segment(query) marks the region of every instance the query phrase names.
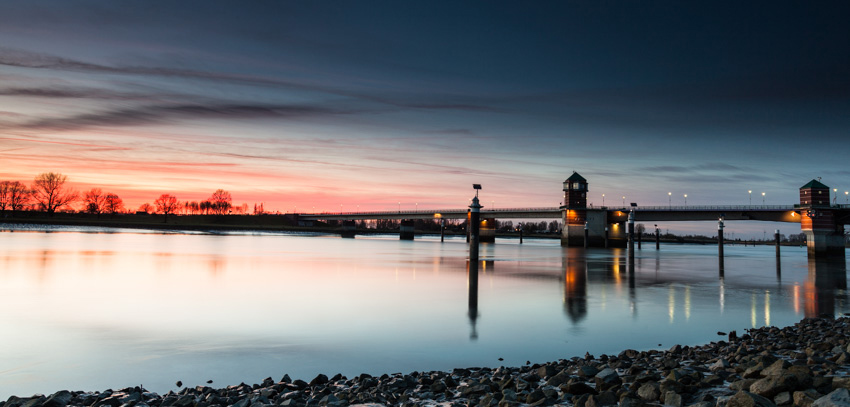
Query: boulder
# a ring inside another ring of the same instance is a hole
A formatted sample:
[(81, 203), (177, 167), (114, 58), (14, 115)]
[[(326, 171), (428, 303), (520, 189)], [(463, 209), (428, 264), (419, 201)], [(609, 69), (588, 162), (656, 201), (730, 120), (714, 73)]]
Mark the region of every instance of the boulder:
[(803, 391), (797, 391), (793, 393), (793, 405), (796, 407), (811, 407), (815, 400), (823, 396), (815, 390), (810, 389)]
[(639, 398), (646, 401), (653, 402), (659, 400), (660, 396), (659, 384), (655, 382), (649, 382), (644, 384), (638, 389), (637, 394)]
[(843, 388), (835, 390), (828, 394), (817, 399), (812, 405), (812, 407), (850, 407), (850, 390)]
[(66, 390), (62, 390), (57, 392), (52, 395), (44, 402), (43, 407), (65, 407), (71, 400), (73, 396), (70, 392)]
[(737, 393), (728, 400), (725, 407), (775, 407), (776, 405), (770, 400), (759, 395), (748, 392), (742, 390)]

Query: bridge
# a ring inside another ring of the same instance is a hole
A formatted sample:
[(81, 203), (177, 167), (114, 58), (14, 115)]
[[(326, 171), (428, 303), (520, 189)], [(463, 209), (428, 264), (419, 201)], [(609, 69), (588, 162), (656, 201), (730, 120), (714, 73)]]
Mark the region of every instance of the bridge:
[[(495, 238), (495, 219), (560, 219), (564, 225), (561, 234), (562, 246), (625, 247), (629, 239), (626, 222), (718, 221), (721, 229), (723, 221), (740, 221), (745, 220), (800, 223), (802, 231), (806, 234), (809, 254), (814, 257), (844, 254), (844, 225), (850, 223), (850, 205), (830, 205), (829, 188), (815, 179), (800, 188), (800, 204), (791, 205), (634, 206), (587, 207), (588, 182), (576, 172), (563, 183), (564, 205), (559, 207), (480, 209), (481, 242), (493, 242)], [(469, 208), (450, 208), (433, 210), (305, 213), (296, 214), (298, 221), (342, 221), (342, 235), (353, 237), (355, 232), (354, 220), (400, 220), (400, 239), (414, 239), (413, 222), (419, 220), (469, 219)]]

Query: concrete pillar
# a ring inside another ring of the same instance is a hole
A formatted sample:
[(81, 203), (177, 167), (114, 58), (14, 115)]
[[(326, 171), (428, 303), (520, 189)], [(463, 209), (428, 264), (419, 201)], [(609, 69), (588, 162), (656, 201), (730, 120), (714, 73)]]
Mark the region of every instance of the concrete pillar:
[(488, 218), (480, 220), (479, 231), (479, 241), (485, 243), (494, 243), (495, 241), (496, 220), (493, 218)]
[(609, 229), (607, 225), (604, 229), (604, 247), (607, 249), (609, 246)]
[(470, 207), (469, 218), (470, 231), (468, 284), (469, 286), (469, 307), (470, 317), (474, 325), (474, 320), (477, 316), (477, 298), (478, 276), (479, 246), (480, 207), (477, 195), (472, 200)]
[(340, 232), (341, 237), (346, 238), (354, 238), (356, 231), (356, 221), (352, 220), (343, 220)]
[(440, 232), (441, 242), (444, 242), (445, 226), (445, 219), (440, 219), (440, 228), (441, 234)]
[(405, 219), (400, 221), (400, 240), (414, 240), (414, 221)]

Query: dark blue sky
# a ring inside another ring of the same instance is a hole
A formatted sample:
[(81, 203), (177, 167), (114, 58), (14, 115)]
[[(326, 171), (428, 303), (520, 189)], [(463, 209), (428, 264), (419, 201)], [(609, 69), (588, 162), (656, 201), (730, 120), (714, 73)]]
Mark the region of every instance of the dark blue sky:
[(6, 1), (0, 7), (0, 178), (27, 180), (46, 170), (65, 172), (82, 188), (93, 185), (116, 190), (138, 205), (167, 191), (182, 199), (198, 199), (221, 187), (231, 190), (236, 201), (265, 202), (273, 209), (315, 208), (327, 210), (381, 209), (402, 203), (412, 207), (454, 207), (465, 204), (471, 182), (483, 183), (490, 206), (556, 206), (561, 199), (560, 184), (574, 169), (591, 181), (591, 200), (601, 205), (601, 193), (649, 205), (667, 203), (669, 191), (680, 201), (687, 192), (689, 204), (746, 203), (749, 190), (766, 193), (766, 204), (795, 203), (798, 187), (815, 177), (842, 191), (850, 189), (850, 33), (847, 2), (396, 2), (330, 2)]

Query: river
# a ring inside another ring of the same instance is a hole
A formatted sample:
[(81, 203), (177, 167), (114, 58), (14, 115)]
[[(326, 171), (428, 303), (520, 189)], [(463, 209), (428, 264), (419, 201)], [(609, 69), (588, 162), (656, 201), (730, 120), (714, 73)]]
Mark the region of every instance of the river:
[(715, 245), (643, 245), (630, 268), (624, 249), (563, 249), (556, 240), (500, 239), (494, 244), (482, 244), (477, 304), (471, 304), (467, 273), (467, 243), (461, 238), (417, 237), (417, 241), (401, 241), (395, 236), (370, 236), (345, 239), (334, 236), (237, 233), (167, 233), (91, 228), (20, 228), (0, 224), (0, 399), (65, 390), (105, 390), (140, 385), (160, 393), (175, 390), (178, 379), (188, 386), (257, 383), (267, 376), (279, 381), (284, 374), (310, 381), (317, 373), (352, 375), (451, 369), (455, 367), (517, 365), (632, 349), (666, 349), (675, 344), (700, 344), (725, 338), (717, 333), (767, 325), (786, 326), (808, 316), (843, 314), (848, 311), (846, 262), (808, 262), (804, 247), (784, 247), (778, 260), (772, 246), (726, 246), (722, 270)]

